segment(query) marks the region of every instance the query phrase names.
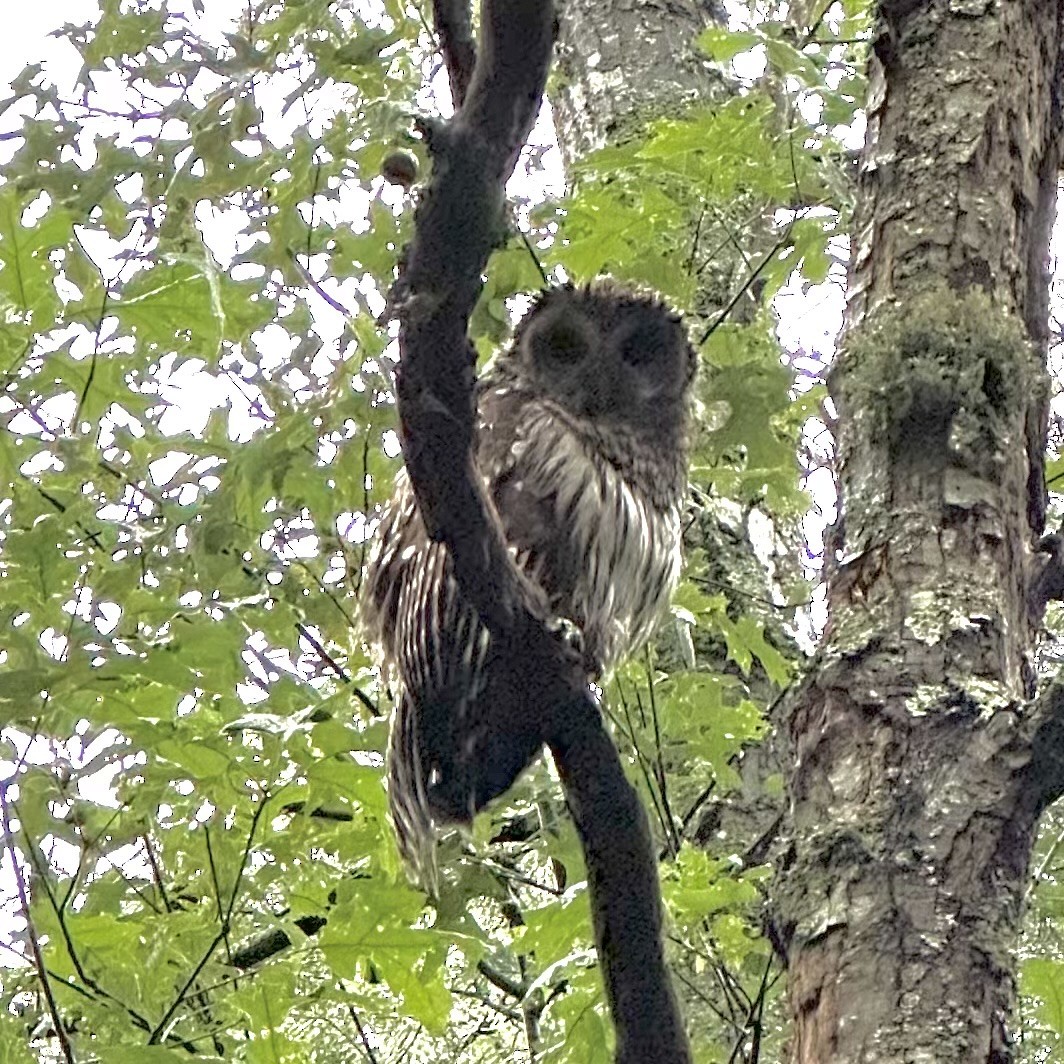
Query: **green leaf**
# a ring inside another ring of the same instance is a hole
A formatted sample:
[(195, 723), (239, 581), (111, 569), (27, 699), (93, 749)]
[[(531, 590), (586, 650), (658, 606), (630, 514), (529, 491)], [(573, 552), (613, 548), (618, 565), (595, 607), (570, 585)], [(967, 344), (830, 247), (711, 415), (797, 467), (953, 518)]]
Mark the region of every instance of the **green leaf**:
[(524, 926), (521, 936), (524, 949), (536, 955), (540, 964), (545, 966), (571, 954), (574, 941), (590, 944), (591, 938), (590, 909), (587, 894), (587, 883), (581, 882), (569, 888), (562, 897), (550, 904), (527, 910), (524, 915)]
[(1025, 958), (1021, 966), (1021, 988), (1023, 993), (1039, 999), (1037, 1015), (1058, 1037), (1064, 1036), (1064, 961), (1046, 957)]
[(191, 779), (203, 781), (225, 775), (230, 767), (230, 758), (224, 750), (213, 749), (197, 738), (188, 741), (162, 740), (155, 745), (154, 752), (160, 761), (171, 764), (188, 774)]
[(728, 62), (740, 53), (751, 49), (764, 41), (761, 35), (752, 31), (733, 31), (720, 27), (711, 27), (701, 32), (695, 40), (695, 46), (716, 62)]
[(414, 925), (422, 914), (422, 895), (400, 885), (372, 879), (359, 879), (348, 884), (340, 891), (337, 905), (319, 939), (323, 954), (337, 976), (349, 978), (369, 964), (402, 1001), (408, 1012), (431, 1031), (440, 1032), (446, 1028), (451, 1008), (451, 996), (444, 983), (444, 966), (449, 940), (428, 927)]

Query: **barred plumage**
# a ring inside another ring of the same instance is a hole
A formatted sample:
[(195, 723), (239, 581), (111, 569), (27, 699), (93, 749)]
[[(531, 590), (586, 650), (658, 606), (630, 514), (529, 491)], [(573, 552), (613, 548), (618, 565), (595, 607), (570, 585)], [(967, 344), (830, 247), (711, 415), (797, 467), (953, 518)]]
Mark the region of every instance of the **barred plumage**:
[[(545, 293), (520, 323), (512, 346), (489, 365), (477, 385), (477, 462), (518, 563), (543, 592), (550, 612), (579, 628), (590, 679), (597, 678), (649, 637), (675, 583), (679, 567), (679, 521), (686, 480), (686, 414), (696, 358), (678, 318), (655, 299), (626, 292), (607, 282), (584, 288), (563, 287)], [(389, 751), (389, 797), (400, 846), (409, 861), (425, 869), (435, 825), (464, 821), (507, 788), (540, 751), (538, 722), (512, 719), (506, 708), (512, 683), (475, 611), (458, 593), (446, 547), (428, 540), (404, 471), (381, 522), (379, 544), (368, 570), (367, 620), (402, 682)]]

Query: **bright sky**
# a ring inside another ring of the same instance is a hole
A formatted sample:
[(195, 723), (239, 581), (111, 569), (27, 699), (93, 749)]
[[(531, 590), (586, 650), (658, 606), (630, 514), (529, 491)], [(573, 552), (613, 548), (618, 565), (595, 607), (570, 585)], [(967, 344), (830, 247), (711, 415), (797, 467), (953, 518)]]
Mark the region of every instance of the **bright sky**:
[[(59, 60), (58, 69), (62, 69), (62, 58), (76, 70), (77, 56), (68, 44), (48, 36), (54, 30), (68, 23), (82, 24), (95, 17), (99, 9), (95, 0), (38, 0), (34, 2), (7, 0), (4, 18), (5, 47), (0, 48), (0, 98), (6, 95), (6, 87), (27, 63)], [(54, 77), (58, 67), (51, 67)]]

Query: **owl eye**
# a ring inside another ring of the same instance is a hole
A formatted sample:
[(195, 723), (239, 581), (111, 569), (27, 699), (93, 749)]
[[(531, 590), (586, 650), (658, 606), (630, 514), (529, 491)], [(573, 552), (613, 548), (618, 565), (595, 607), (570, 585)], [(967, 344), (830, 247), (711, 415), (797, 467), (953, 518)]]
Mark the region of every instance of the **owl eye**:
[(620, 342), (619, 350), (622, 360), (629, 365), (636, 367), (651, 365), (660, 361), (675, 344), (670, 330), (665, 327), (668, 323), (649, 322), (641, 324), (623, 336)]
[(533, 340), (533, 352), (537, 360), (548, 360), (562, 364), (576, 364), (590, 355), (590, 342), (586, 331), (574, 323), (556, 322), (552, 326), (537, 333)]

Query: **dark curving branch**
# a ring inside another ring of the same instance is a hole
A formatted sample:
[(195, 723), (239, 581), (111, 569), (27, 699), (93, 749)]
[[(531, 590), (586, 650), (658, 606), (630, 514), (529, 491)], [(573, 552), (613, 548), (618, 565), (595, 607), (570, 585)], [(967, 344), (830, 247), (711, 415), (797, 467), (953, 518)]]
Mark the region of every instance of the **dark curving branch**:
[(471, 80), (476, 58), (468, 0), (433, 0), (433, 21), (440, 49), (447, 70), (454, 108), (458, 111), (464, 100)]
[(480, 291), (482, 270), (504, 231), (504, 187), (537, 112), (549, 64), (553, 23), (550, 4), (544, 0), (483, 0), (481, 52), (463, 106), (448, 124), (421, 123), (433, 160), (433, 175), (415, 215), (415, 229), (393, 297), (400, 324), (401, 361), (397, 375), (397, 394), (404, 458), (425, 523), (433, 538), (447, 542), (464, 593), (474, 602), (492, 633), (506, 638), (517, 634), (517, 628), (542, 629), (533, 590), (509, 557), (498, 520), (475, 473), (472, 456), (475, 352), (466, 334), (468, 320)]
[(594, 700), (589, 697), (585, 686), (584, 692), (571, 692), (568, 701), (558, 701), (549, 742), (584, 851), (588, 874), (595, 938), (616, 1032), (618, 1064), (690, 1064), (691, 1053), (663, 953), (661, 904), (657, 862), (647, 814), (637, 792), (625, 776), (622, 763)]
[(435, 540), (446, 542), (463, 596), (475, 605), (514, 676), (512, 704), (499, 710), (516, 719), (542, 721), (542, 737), (553, 753), (587, 857), (596, 938), (617, 1034), (619, 1064), (687, 1064), (691, 1057), (663, 957), (660, 892), (647, 817), (607, 733), (576, 652), (553, 630), (536, 590), (518, 570), (506, 548), (497, 514), (485, 493), (473, 459), (475, 356), (467, 334), (468, 319), (481, 289), (481, 272), (504, 231), (504, 188), (539, 108), (549, 65), (555, 20), (549, 0), (482, 0), (480, 52), (461, 106), (450, 123), (421, 123), (433, 160), (432, 177), (415, 215), (415, 229), (391, 300), (400, 321), (397, 396), (404, 458), (426, 527)]

